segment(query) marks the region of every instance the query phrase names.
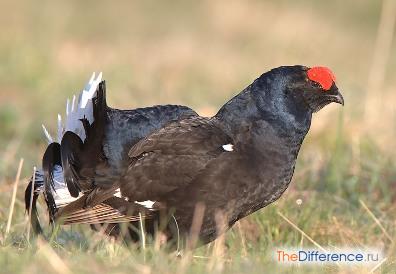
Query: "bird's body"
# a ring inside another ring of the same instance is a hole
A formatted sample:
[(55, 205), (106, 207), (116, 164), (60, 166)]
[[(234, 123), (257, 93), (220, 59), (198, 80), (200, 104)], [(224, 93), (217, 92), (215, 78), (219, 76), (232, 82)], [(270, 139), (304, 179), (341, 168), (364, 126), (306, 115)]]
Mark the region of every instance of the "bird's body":
[[(271, 99), (278, 91), (271, 89), (273, 81), (265, 82), (259, 79), (222, 108), (217, 115), (211, 118), (194, 117), (173, 123), (148, 136), (132, 148), (129, 154), (133, 161), (128, 171), (121, 181), (121, 194), (129, 199), (158, 201), (168, 208), (174, 208), (174, 214), (181, 233), (189, 233), (197, 204), (204, 204), (204, 215), (200, 237), (203, 244), (216, 238), (217, 232), (216, 214), (221, 211), (227, 220), (226, 230), (238, 220), (278, 199), (286, 189), (292, 177), (298, 152), (304, 138), (310, 127), (312, 112), (301, 108), (278, 108)], [(232, 143), (233, 151), (227, 151), (221, 146)], [(281, 75), (274, 75), (274, 82)]]
[[(144, 212), (149, 226), (148, 232), (154, 233), (154, 225), (161, 222), (161, 212), (172, 215), (179, 236), (188, 236), (195, 224), (200, 224), (196, 231), (202, 244), (210, 242), (240, 219), (264, 207), (278, 199), (287, 188), (292, 178), (298, 153), (305, 136), (310, 128), (312, 114), (331, 102), (344, 103), (334, 83), (334, 76), (325, 69), (315, 68), (311, 69), (301, 66), (291, 66), (274, 69), (264, 74), (222, 107), (214, 117), (208, 118), (201, 117), (189, 112), (188, 117), (178, 115), (171, 121), (158, 126), (158, 116), (144, 124), (143, 130), (139, 123), (142, 119), (110, 119), (115, 122), (107, 123), (106, 136), (102, 143), (108, 164), (113, 166), (111, 170), (123, 170), (117, 176), (117, 180), (105, 172), (88, 187), (77, 180), (67, 180), (69, 189), (83, 192), (83, 196), (57, 213), (59, 217), (64, 217), (70, 223), (81, 221), (81, 212), (93, 209), (104, 203), (112, 208), (111, 214), (120, 220), (136, 221), (137, 212)], [(132, 204), (148, 200), (156, 202), (150, 210), (137, 207)], [(170, 238), (175, 236), (174, 226), (167, 226), (164, 230), (166, 235)], [(116, 222), (110, 227), (116, 237), (120, 227)], [(134, 128), (140, 128), (138, 137), (128, 138)], [(198, 204), (202, 211), (201, 220), (196, 221)], [(94, 104), (94, 113), (100, 113), (100, 104)], [(78, 158), (78, 149), (75, 154), (71, 153), (69, 159)], [(110, 220), (96, 216), (102, 223)], [(100, 121), (100, 115), (95, 115), (95, 121)], [(137, 236), (130, 230), (133, 240)], [(86, 134), (88, 140), (91, 135), (88, 130)], [(101, 92), (99, 87), (98, 95), (99, 101)], [(120, 195), (115, 193), (120, 189)]]

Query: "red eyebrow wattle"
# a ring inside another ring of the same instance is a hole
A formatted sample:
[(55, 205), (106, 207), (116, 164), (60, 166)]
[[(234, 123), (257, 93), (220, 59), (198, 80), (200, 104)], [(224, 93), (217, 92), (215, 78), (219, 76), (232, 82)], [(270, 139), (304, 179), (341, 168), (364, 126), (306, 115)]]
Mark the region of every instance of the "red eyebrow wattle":
[(329, 68), (325, 67), (313, 67), (307, 71), (308, 78), (313, 81), (319, 83), (322, 87), (326, 91), (330, 89), (333, 83), (336, 79), (334, 74), (333, 73)]

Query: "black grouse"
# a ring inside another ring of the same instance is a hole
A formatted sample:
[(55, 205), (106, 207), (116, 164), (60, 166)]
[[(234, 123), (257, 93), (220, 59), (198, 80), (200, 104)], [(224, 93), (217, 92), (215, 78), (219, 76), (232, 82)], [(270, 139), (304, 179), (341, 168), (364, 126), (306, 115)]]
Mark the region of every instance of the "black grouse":
[[(343, 104), (343, 99), (337, 88), (333, 73), (326, 67), (282, 66), (263, 74), (239, 94), (226, 103), (213, 118), (204, 118), (193, 114), (186, 118), (177, 119), (153, 131), (136, 143), (128, 147), (123, 146), (124, 151), (128, 150), (128, 158), (123, 158), (127, 167), (122, 175), (113, 176), (105, 172), (94, 181), (84, 180), (85, 176), (80, 167), (84, 165), (84, 159), (80, 156), (82, 145), (75, 137), (68, 137), (69, 142), (61, 143), (61, 160), (67, 185), (73, 197), (82, 192), (78, 199), (57, 210), (54, 218), (63, 220), (65, 224), (76, 223), (107, 223), (116, 236), (121, 232), (119, 223), (130, 222), (137, 224), (144, 219), (147, 233), (153, 233), (164, 218), (172, 225), (165, 226), (164, 232), (168, 239), (185, 238), (191, 231), (195, 213), (199, 204), (203, 212), (199, 227), (196, 231), (201, 244), (210, 242), (240, 219), (264, 207), (278, 199), (287, 188), (291, 180), (300, 147), (310, 127), (312, 114), (332, 102)], [(97, 96), (99, 103), (94, 105), (94, 113), (101, 113), (100, 109), (105, 109), (99, 87)], [(90, 130), (95, 127), (95, 122), (91, 125), (83, 121), (87, 139), (94, 143)], [(138, 235), (133, 228), (128, 230), (132, 239), (138, 239)], [(222, 216), (221, 229), (219, 229), (219, 216)], [(64, 138), (74, 134), (66, 132)], [(95, 117), (95, 121), (99, 121), (100, 117)], [(110, 160), (106, 159), (108, 165)]]

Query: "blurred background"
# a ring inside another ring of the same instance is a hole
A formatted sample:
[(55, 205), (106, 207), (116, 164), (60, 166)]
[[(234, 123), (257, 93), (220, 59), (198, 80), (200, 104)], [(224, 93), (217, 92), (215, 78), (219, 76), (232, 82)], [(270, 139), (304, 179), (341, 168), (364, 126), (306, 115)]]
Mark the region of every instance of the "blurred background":
[[(396, 4), (394, 0), (376, 1), (372, 0), (328, 1), (305, 0), (239, 1), (152, 1), (32, 1), (1, 1), (0, 32), (0, 181), (2, 207), (0, 214), (2, 220), (7, 218), (11, 190), (20, 158), (25, 158), (17, 200), (22, 201), (22, 190), (35, 165), (39, 167), (46, 144), (41, 129), (42, 122), (50, 131), (55, 132), (57, 113), (64, 114), (66, 99), (82, 89), (93, 71), (102, 71), (108, 87), (108, 105), (123, 109), (169, 103), (188, 105), (204, 116), (213, 115), (226, 101), (244, 88), (265, 71), (277, 66), (299, 64), (310, 66), (323, 65), (330, 67), (337, 76), (337, 84), (345, 99), (345, 107), (331, 105), (315, 115), (311, 130), (302, 148), (292, 185), (276, 206), (262, 216), (254, 215), (246, 226), (247, 235), (253, 235), (259, 226), (258, 238), (263, 232), (263, 224), (288, 227), (274, 212), (279, 209), (294, 217), (320, 241), (349, 244), (348, 240), (369, 245), (375, 244), (394, 251), (395, 245), (390, 235), (394, 235), (396, 224), (396, 166), (394, 162), (396, 145), (396, 41), (391, 40), (395, 33)], [(269, 229), (272, 240), (277, 239), (276, 243), (300, 241), (297, 233), (280, 236)], [(362, 200), (379, 219), (386, 232), (378, 228), (362, 206)], [(16, 223), (24, 221), (22, 202), (16, 204)], [(295, 199), (301, 199), (304, 210), (296, 208)], [(334, 231), (334, 217), (342, 228)], [(269, 218), (279, 220), (270, 223)], [(306, 218), (314, 216), (313, 221)]]
[[(378, 123), (389, 123), (384, 131), (394, 130), (394, 100), (396, 77), (396, 52), (394, 44), (390, 49), (379, 48), (379, 55), (385, 55), (383, 82), (380, 87), (374, 86), (377, 90), (369, 89), (369, 82), (376, 53), (376, 43), (380, 21), (382, 1), (363, 0), (349, 1), (282, 1), (160, 1), (119, 1), (115, 3), (108, 1), (68, 1), (64, 3), (49, 1), (41, 2), (38, 6), (35, 1), (1, 1), (3, 13), (0, 19), (0, 130), (0, 155), (8, 154), (10, 159), (27, 158), (26, 167), (38, 163), (44, 146), (40, 126), (42, 122), (51, 129), (56, 129), (56, 113), (64, 114), (65, 99), (80, 91), (93, 71), (103, 71), (108, 87), (109, 105), (118, 108), (131, 108), (167, 103), (177, 103), (191, 106), (203, 115), (212, 115), (232, 96), (249, 84), (262, 73), (274, 67), (295, 64), (328, 66), (335, 72), (338, 84), (346, 99), (346, 105), (343, 110), (337, 106), (332, 106), (315, 116), (313, 128), (314, 133), (336, 130), (340, 113), (343, 112), (343, 128), (354, 135), (363, 122), (365, 107), (370, 96), (382, 99), (383, 106), (372, 106)], [(376, 137), (390, 132), (370, 132)]]

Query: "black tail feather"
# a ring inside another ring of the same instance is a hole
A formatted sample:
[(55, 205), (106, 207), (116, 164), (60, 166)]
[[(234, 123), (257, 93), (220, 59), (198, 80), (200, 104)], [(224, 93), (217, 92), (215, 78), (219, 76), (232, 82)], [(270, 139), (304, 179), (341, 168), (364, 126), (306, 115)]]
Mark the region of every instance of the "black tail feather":
[(102, 81), (99, 86), (96, 92), (96, 96), (92, 99), (94, 120), (91, 126), (86, 124), (88, 123), (83, 123), (86, 133), (85, 131), (87, 137), (84, 143), (85, 146), (84, 149), (88, 158), (94, 156), (96, 160), (94, 163), (97, 163), (99, 159), (97, 156), (103, 154), (102, 150), (103, 142), (105, 127), (107, 120), (107, 114), (108, 108), (106, 102), (106, 88), (105, 81)]
[(38, 216), (37, 208), (36, 204), (40, 193), (43, 191), (44, 185), (43, 173), (41, 170), (37, 170), (34, 176), (35, 177), (34, 184), (33, 194), (32, 196), (33, 176), (31, 178), (27, 187), (25, 191), (25, 208), (28, 214), (31, 210), (31, 220), (30, 218), (31, 225), (35, 234), (42, 234), (42, 230)]
[(47, 148), (45, 152), (42, 160), (42, 164), (44, 176), (44, 190), (45, 198), (48, 208), (51, 223), (53, 222), (57, 209), (53, 195), (51, 190), (55, 191), (54, 176), (53, 172), (55, 165), (62, 166), (61, 159), (61, 152), (59, 143), (54, 142), (50, 144)]
[(61, 143), (61, 155), (65, 181), (70, 193), (74, 197), (78, 197), (81, 191), (86, 191), (91, 189), (95, 180), (95, 176), (97, 175), (96, 169), (103, 161), (105, 159), (103, 151), (103, 138), (107, 116), (106, 91), (105, 83), (103, 80), (99, 85), (96, 91), (96, 96), (92, 99), (93, 121), (91, 125), (85, 116), (81, 121), (84, 128), (86, 137), (84, 141), (81, 140), (78, 135), (70, 131), (66, 132), (63, 136)]
[(80, 157), (83, 146), (83, 144), (79, 136), (71, 131), (67, 131), (63, 136), (61, 144), (61, 154), (62, 164), (64, 175), (64, 179), (68, 189), (72, 197), (78, 197), (81, 190), (80, 183), (79, 184), (80, 178), (78, 172), (81, 165)]

